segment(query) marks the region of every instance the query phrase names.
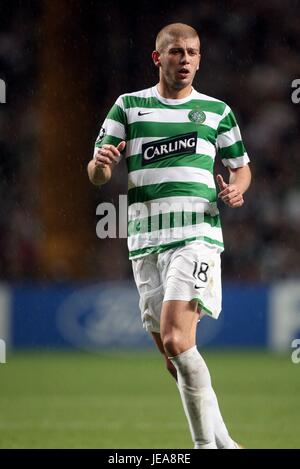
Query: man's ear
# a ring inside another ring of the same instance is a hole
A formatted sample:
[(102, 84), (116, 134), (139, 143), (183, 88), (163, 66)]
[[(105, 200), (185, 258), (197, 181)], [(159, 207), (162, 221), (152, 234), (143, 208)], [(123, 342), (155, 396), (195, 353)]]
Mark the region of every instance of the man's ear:
[(199, 69), (199, 68), (201, 60), (201, 54), (199, 54), (199, 62), (197, 68), (198, 71)]
[(160, 53), (156, 50), (152, 52), (152, 59), (156, 67), (160, 67)]

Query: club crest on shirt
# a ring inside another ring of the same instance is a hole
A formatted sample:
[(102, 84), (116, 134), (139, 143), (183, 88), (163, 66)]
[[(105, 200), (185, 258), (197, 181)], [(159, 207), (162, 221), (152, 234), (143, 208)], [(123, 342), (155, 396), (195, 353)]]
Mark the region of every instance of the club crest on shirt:
[(198, 109), (194, 109), (196, 110), (191, 110), (188, 115), (189, 120), (192, 122), (198, 123), (201, 124), (205, 121), (206, 117), (205, 113), (202, 110)]

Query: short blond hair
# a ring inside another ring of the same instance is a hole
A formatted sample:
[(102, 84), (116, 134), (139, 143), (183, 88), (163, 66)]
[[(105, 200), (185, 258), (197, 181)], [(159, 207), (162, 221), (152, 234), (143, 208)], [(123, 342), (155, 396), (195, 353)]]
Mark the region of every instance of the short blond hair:
[(192, 27), (186, 24), (182, 23), (173, 23), (168, 25), (161, 29), (157, 35), (156, 40), (155, 46), (157, 51), (163, 50), (169, 42), (174, 39), (179, 38), (198, 38), (200, 46), (200, 39), (198, 34), (196, 30)]

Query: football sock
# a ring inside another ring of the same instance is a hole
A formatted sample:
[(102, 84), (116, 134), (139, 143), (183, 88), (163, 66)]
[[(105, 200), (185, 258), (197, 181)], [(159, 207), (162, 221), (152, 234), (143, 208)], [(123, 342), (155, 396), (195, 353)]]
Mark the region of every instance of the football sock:
[[(202, 448), (237, 449), (237, 446), (230, 436), (223, 420), (219, 407), (216, 395), (211, 385), (211, 380), (209, 371), (203, 358), (198, 351), (196, 345), (194, 347), (175, 357), (170, 358), (177, 370), (178, 376), (178, 380), (177, 384), (182, 400), (184, 410), (188, 420), (191, 433), (196, 448)], [(212, 438), (211, 431), (211, 421), (213, 421), (213, 430), (216, 446), (211, 442)], [(190, 372), (194, 376), (188, 376)], [(181, 376), (180, 381), (179, 385), (179, 376)]]
[(211, 389), (213, 398), (214, 410), (213, 415), (214, 413), (214, 430), (215, 434), (216, 442), (218, 449), (238, 449), (237, 445), (232, 439), (229, 434), (225, 424), (222, 417), (219, 407), (217, 397), (212, 387)]
[(177, 382), (184, 409), (189, 425), (195, 449), (217, 449), (214, 430), (214, 403), (209, 372), (203, 359), (199, 353), (196, 346), (174, 357), (169, 357), (177, 371)]

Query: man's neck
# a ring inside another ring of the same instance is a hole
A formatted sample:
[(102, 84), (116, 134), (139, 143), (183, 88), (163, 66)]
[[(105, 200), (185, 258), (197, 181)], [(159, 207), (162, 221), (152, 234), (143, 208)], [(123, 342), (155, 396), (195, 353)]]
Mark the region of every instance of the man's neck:
[(159, 82), (157, 86), (158, 91), (161, 96), (167, 99), (183, 99), (187, 97), (191, 94), (192, 90), (192, 86), (190, 85), (187, 87), (179, 90), (168, 87), (167, 85), (161, 82)]

